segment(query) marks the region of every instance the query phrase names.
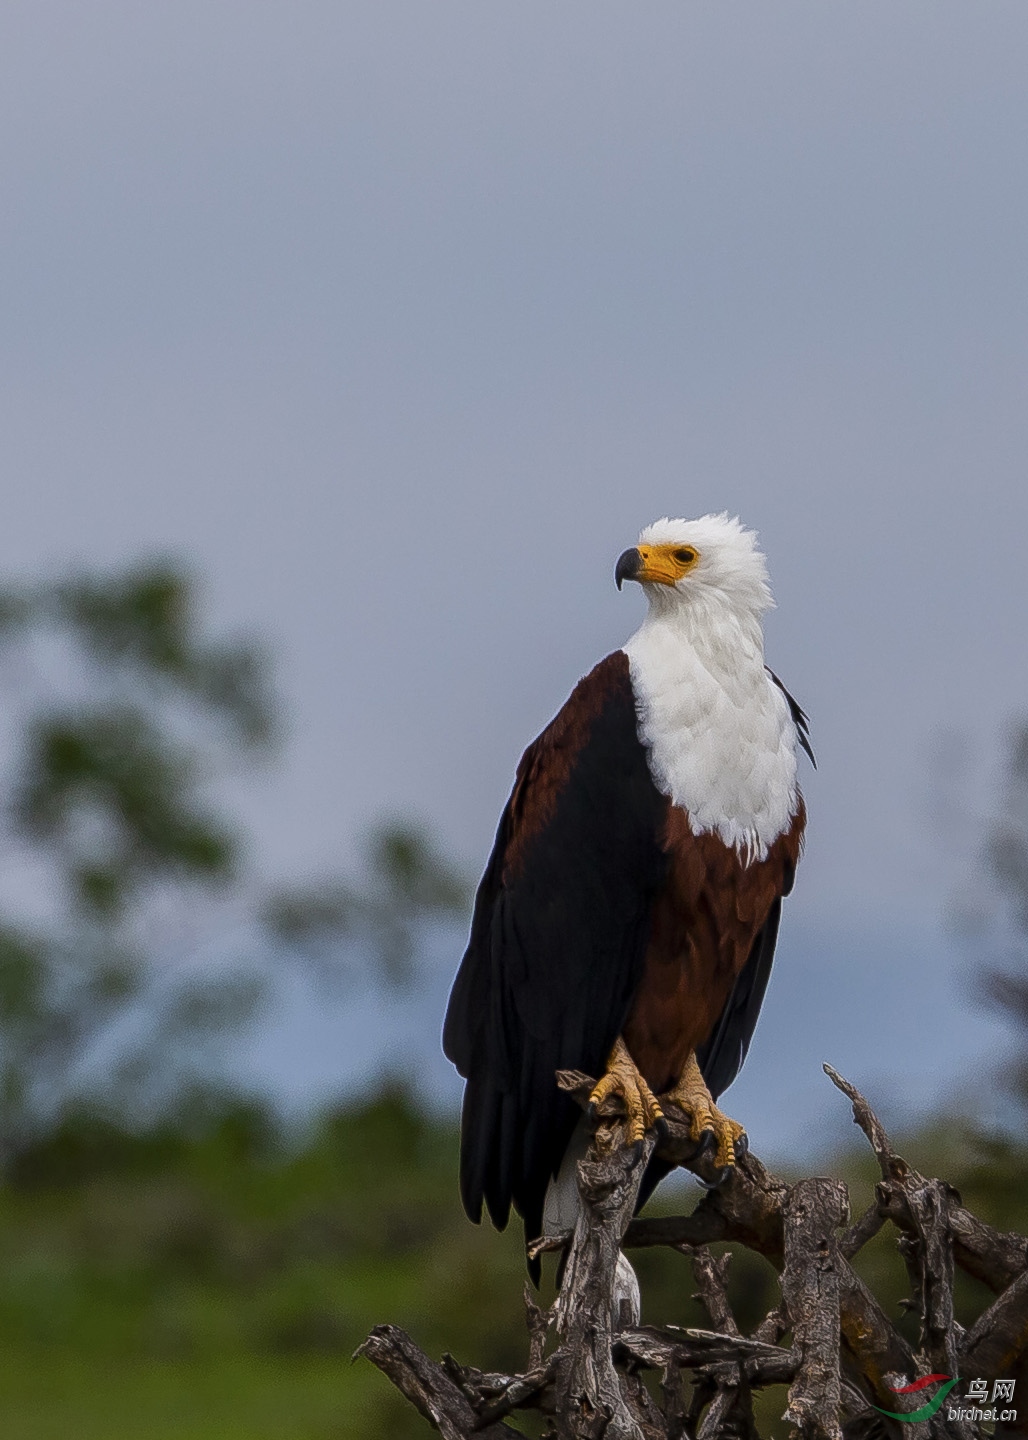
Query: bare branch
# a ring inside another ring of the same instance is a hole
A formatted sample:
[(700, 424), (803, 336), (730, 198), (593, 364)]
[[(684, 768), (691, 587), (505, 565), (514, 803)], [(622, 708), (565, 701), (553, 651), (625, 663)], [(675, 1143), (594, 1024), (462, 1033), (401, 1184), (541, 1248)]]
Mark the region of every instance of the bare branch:
[(692, 1266), (702, 1300), (714, 1325), (733, 1336), (741, 1334), (730, 1306), (726, 1286), (731, 1257), (729, 1251), (715, 1259), (707, 1247), (699, 1247), (691, 1250)]
[(354, 1354), (354, 1359), (364, 1356), (377, 1366), (434, 1427), (445, 1440), (468, 1440), (473, 1432), (487, 1440), (497, 1440), (518, 1434), (507, 1425), (498, 1424), (479, 1430), (477, 1416), (466, 1396), (441, 1367), (431, 1362), (405, 1331), (389, 1324), (376, 1327)]
[(541, 1368), (544, 1354), (547, 1334), (551, 1323), (551, 1315), (536, 1303), (530, 1287), (526, 1280), (523, 1293), (526, 1316), (526, 1323), (530, 1339), (528, 1368), (530, 1372)]
[(840, 1253), (849, 1260), (881, 1229), (885, 1221), (885, 1217), (878, 1203), (868, 1207), (859, 1220), (849, 1227), (839, 1241)]
[(902, 1179), (907, 1169), (906, 1162), (893, 1151), (885, 1129), (863, 1095), (826, 1062), (822, 1068), (834, 1085), (852, 1101), (854, 1123), (860, 1127), (871, 1145), (878, 1160), (883, 1179)]

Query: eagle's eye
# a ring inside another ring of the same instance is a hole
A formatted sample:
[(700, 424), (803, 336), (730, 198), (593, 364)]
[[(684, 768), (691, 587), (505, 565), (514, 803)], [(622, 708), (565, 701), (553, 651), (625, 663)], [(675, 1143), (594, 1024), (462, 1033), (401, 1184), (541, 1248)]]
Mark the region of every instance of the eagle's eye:
[(696, 552), (692, 548), (686, 547), (676, 549), (673, 553), (675, 560), (684, 565), (692, 563), (696, 557)]

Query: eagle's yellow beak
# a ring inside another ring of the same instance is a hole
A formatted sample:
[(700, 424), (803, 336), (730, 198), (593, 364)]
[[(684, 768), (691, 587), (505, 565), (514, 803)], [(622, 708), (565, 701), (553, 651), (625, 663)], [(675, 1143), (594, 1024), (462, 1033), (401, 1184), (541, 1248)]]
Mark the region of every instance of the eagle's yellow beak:
[(691, 546), (673, 545), (641, 545), (624, 551), (618, 560), (615, 571), (615, 580), (619, 591), (625, 579), (645, 583), (658, 583), (673, 586), (691, 569), (698, 559), (698, 554)]

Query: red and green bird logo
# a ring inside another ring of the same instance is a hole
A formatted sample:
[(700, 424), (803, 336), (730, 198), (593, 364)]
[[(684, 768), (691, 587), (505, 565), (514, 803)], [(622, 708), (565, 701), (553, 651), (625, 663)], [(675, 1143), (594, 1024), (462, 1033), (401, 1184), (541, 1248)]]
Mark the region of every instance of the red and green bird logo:
[(901, 1387), (889, 1387), (896, 1395), (905, 1395), (919, 1392), (938, 1382), (944, 1382), (929, 1401), (918, 1409), (904, 1413), (892, 1412), (876, 1406), (874, 1408), (884, 1415), (902, 1422), (914, 1423), (929, 1419), (939, 1410), (945, 1398), (955, 1385), (959, 1384), (959, 1377), (951, 1377), (942, 1373), (933, 1373), (917, 1380), (909, 1385)]

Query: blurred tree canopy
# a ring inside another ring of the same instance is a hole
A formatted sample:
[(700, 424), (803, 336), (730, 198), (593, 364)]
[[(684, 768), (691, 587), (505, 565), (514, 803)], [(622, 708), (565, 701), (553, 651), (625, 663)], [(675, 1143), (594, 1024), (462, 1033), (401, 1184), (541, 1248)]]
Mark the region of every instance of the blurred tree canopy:
[[(158, 560), (109, 576), (82, 574), (4, 592), (0, 600), (0, 658), (10, 702), (1, 786), (6, 883), (0, 890), (0, 1112), (5, 1146), (11, 1152), (41, 1125), (52, 1123), (71, 1098), (99, 1085), (109, 1094), (157, 1080), (174, 1087), (178, 1057), (203, 1033), (244, 1012), (254, 996), (238, 974), (172, 985), (154, 958), (166, 936), (164, 917), (170, 905), (189, 905), (188, 892), (224, 891), (237, 875), (243, 840), (212, 796), (214, 785), (226, 769), (269, 747), (276, 709), (264, 653), (251, 641), (213, 642), (202, 632), (195, 580), (183, 568)], [(119, 1020), (145, 1007), (154, 1012), (145, 1038), (113, 1034)]]
[(250, 639), (214, 640), (205, 631), (196, 577), (180, 564), (154, 560), (114, 573), (84, 573), (0, 592), (0, 660), (8, 703), (0, 743), (0, 841), (7, 858), (0, 890), (0, 1131), (7, 1158), (76, 1105), (101, 1104), (120, 1113), (168, 1108), (202, 1082), (212, 1040), (251, 1014), (261, 994), (261, 968), (218, 957), (203, 973), (180, 963), (206, 936), (215, 915), (266, 937), (280, 951), (316, 959), (318, 976), (344, 973), (356, 951), (375, 960), (382, 975), (393, 983), (409, 978), (420, 927), (428, 917), (463, 911), (467, 888), (422, 831), (398, 821), (374, 833), (360, 882), (329, 877), (314, 887), (279, 888), (268, 898), (257, 893), (245, 873), (246, 843), (225, 799), (227, 781), (268, 758), (278, 731), (278, 708), (265, 649)]

